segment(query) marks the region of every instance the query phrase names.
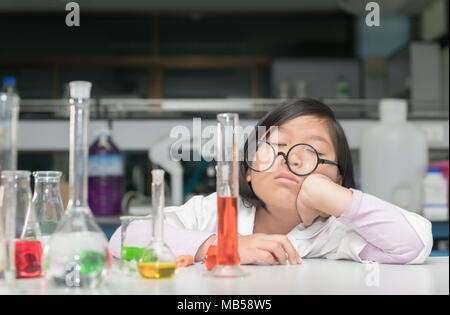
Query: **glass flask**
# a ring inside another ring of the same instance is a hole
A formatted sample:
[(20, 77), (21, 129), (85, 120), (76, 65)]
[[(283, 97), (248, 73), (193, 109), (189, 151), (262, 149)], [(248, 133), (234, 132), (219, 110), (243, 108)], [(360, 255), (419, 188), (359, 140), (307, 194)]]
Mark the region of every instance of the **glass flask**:
[(238, 204), (239, 188), (239, 179), (238, 166), (239, 160), (238, 141), (239, 137), (238, 133), (239, 119), (238, 114), (232, 113), (217, 114), (217, 181), (216, 185), (217, 195), (218, 226), (216, 267), (208, 274), (215, 277), (224, 278), (241, 277), (247, 275), (239, 266), (240, 260), (238, 249), (237, 208)]
[(71, 81), (70, 86), (70, 148), (69, 171), (69, 200), (67, 209), (58, 226), (56, 231), (50, 238), (44, 250), (44, 268), (47, 279), (58, 285), (68, 287), (82, 287), (95, 288), (105, 280), (111, 267), (112, 261), (112, 255), (108, 248), (108, 243), (105, 235), (95, 221), (87, 201), (87, 177), (88, 163), (87, 136), (89, 117), (89, 103), (91, 83), (84, 81)]
[(40, 241), (40, 232), (34, 209), (31, 202), (30, 175), (30, 171), (4, 171), (1, 173), (2, 197), (2, 221), (8, 224), (3, 228), (9, 236), (7, 240), (7, 244), (14, 244), (14, 255), (12, 255), (12, 247), (8, 250), (10, 257), (14, 257), (14, 263), (16, 278), (32, 278), (42, 276), (42, 245)]
[(32, 200), (32, 204), (35, 210), (41, 233), (41, 240), (43, 247), (44, 247), (50, 237), (56, 230), (57, 225), (60, 221), (64, 213), (63, 205), (60, 194), (60, 179), (63, 173), (56, 171), (39, 171), (33, 172), (34, 180), (35, 178), (34, 192)]
[[(153, 216), (120, 216), (121, 224), (121, 270), (126, 274), (137, 274), (138, 263), (146, 246), (148, 245), (151, 238), (150, 230), (148, 227)], [(144, 231), (137, 233), (133, 233), (133, 231)]]
[(16, 170), (17, 164), (17, 127), (19, 107), (19, 98), (16, 94), (10, 93), (0, 93), (0, 171), (7, 170)]
[(175, 274), (177, 267), (177, 259), (176, 257), (168, 246), (164, 241), (163, 235), (164, 213), (163, 215), (164, 205), (164, 170), (158, 169), (152, 171), (152, 212), (153, 216), (152, 227), (152, 239), (149, 245), (144, 250), (138, 264), (138, 271), (143, 278), (156, 279), (166, 279), (170, 278)]

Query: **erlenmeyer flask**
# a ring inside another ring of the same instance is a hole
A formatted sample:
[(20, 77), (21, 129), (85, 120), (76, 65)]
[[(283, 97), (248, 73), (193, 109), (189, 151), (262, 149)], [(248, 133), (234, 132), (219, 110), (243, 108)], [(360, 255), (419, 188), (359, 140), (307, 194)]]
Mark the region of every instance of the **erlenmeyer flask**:
[[(1, 181), (3, 196), (2, 206), (4, 214), (3, 218), (5, 222), (9, 222), (13, 226), (5, 226), (5, 229), (10, 236), (8, 240), (10, 244), (14, 243), (14, 258), (15, 262), (16, 278), (29, 278), (40, 277), (42, 273), (41, 265), (42, 261), (42, 246), (40, 240), (40, 232), (34, 209), (31, 204), (30, 171), (3, 171), (1, 174)], [(8, 232), (8, 228), (13, 230)]]
[(168, 246), (164, 241), (163, 235), (164, 213), (163, 215), (164, 205), (164, 171), (160, 169), (152, 170), (152, 210), (153, 214), (152, 239), (149, 245), (144, 250), (138, 264), (138, 270), (143, 278), (158, 279), (166, 279), (170, 278), (175, 274), (177, 266), (177, 261), (176, 257)]
[(70, 109), (70, 169), (69, 176), (70, 192), (68, 208), (57, 228), (56, 232), (51, 236), (44, 250), (44, 266), (47, 280), (53, 280), (54, 284), (70, 287), (86, 287), (93, 288), (97, 286), (106, 278), (112, 262), (112, 256), (109, 250), (106, 237), (95, 221), (87, 201), (87, 159), (88, 155), (87, 136), (89, 117), (89, 103), (91, 83), (84, 81), (70, 81), (71, 104)]
[(57, 171), (38, 171), (32, 173), (35, 179), (34, 192), (32, 202), (32, 204), (35, 210), (41, 233), (41, 241), (44, 247), (50, 237), (56, 230), (57, 225), (60, 221), (64, 213), (63, 205), (61, 200), (59, 184), (62, 173)]

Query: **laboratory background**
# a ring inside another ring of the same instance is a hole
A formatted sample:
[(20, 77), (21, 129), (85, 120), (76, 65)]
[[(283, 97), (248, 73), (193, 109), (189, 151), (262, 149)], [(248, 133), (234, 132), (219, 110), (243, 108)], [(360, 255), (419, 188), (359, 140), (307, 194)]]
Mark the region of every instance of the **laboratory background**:
[[(30, 1), (0, 0), (0, 77), (1, 81), (0, 120), (0, 171), (27, 170), (31, 172), (29, 185), (34, 195), (39, 188), (39, 175), (57, 182), (64, 210), (69, 200), (69, 152), (70, 82), (80, 80), (91, 82), (88, 132), (88, 202), (96, 221), (108, 239), (121, 223), (120, 217), (150, 214), (152, 204), (152, 170), (164, 169), (165, 205), (181, 205), (195, 195), (206, 195), (216, 191), (216, 162), (195, 149), (201, 148), (202, 132), (207, 126), (215, 126), (217, 113), (230, 112), (238, 113), (241, 126), (252, 126), (268, 111), (285, 99), (309, 97), (320, 100), (332, 108), (346, 133), (354, 160), (357, 188), (422, 215), (431, 220), (434, 242), (431, 256), (448, 256), (449, 247), (448, 202), (449, 155), (449, 63), (448, 22), (449, 2), (445, 0), (379, 0), (379, 17), (367, 1), (337, 0), (184, 1), (180, 0), (81, 0), (72, 2), (52, 0)], [(186, 143), (191, 152), (188, 158), (177, 161), (170, 158), (171, 145), (177, 138), (173, 131), (181, 126), (191, 133)], [(32, 174), (39, 171), (52, 171), (56, 174)]]

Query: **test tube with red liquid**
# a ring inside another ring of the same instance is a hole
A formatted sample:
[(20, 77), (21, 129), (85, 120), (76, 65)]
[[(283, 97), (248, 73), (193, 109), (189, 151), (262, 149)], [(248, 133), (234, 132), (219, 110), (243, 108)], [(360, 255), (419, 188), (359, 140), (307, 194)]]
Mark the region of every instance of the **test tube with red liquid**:
[(238, 133), (239, 119), (238, 114), (232, 113), (222, 113), (217, 115), (217, 176), (216, 191), (217, 189), (218, 221), (217, 252), (217, 262), (215, 267), (210, 273), (211, 276), (225, 278), (241, 277), (247, 275), (240, 267), (240, 260), (238, 250), (237, 208), (239, 195), (239, 179), (238, 166), (239, 162), (238, 139)]

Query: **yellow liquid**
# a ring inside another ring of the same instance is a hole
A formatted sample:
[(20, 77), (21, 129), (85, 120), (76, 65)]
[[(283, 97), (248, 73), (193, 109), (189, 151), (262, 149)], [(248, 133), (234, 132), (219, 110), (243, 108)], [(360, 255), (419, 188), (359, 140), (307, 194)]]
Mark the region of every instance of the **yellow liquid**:
[(138, 264), (138, 270), (140, 274), (143, 278), (154, 279), (170, 279), (175, 273), (177, 268), (177, 264), (171, 262), (167, 263), (161, 262), (147, 262)]

